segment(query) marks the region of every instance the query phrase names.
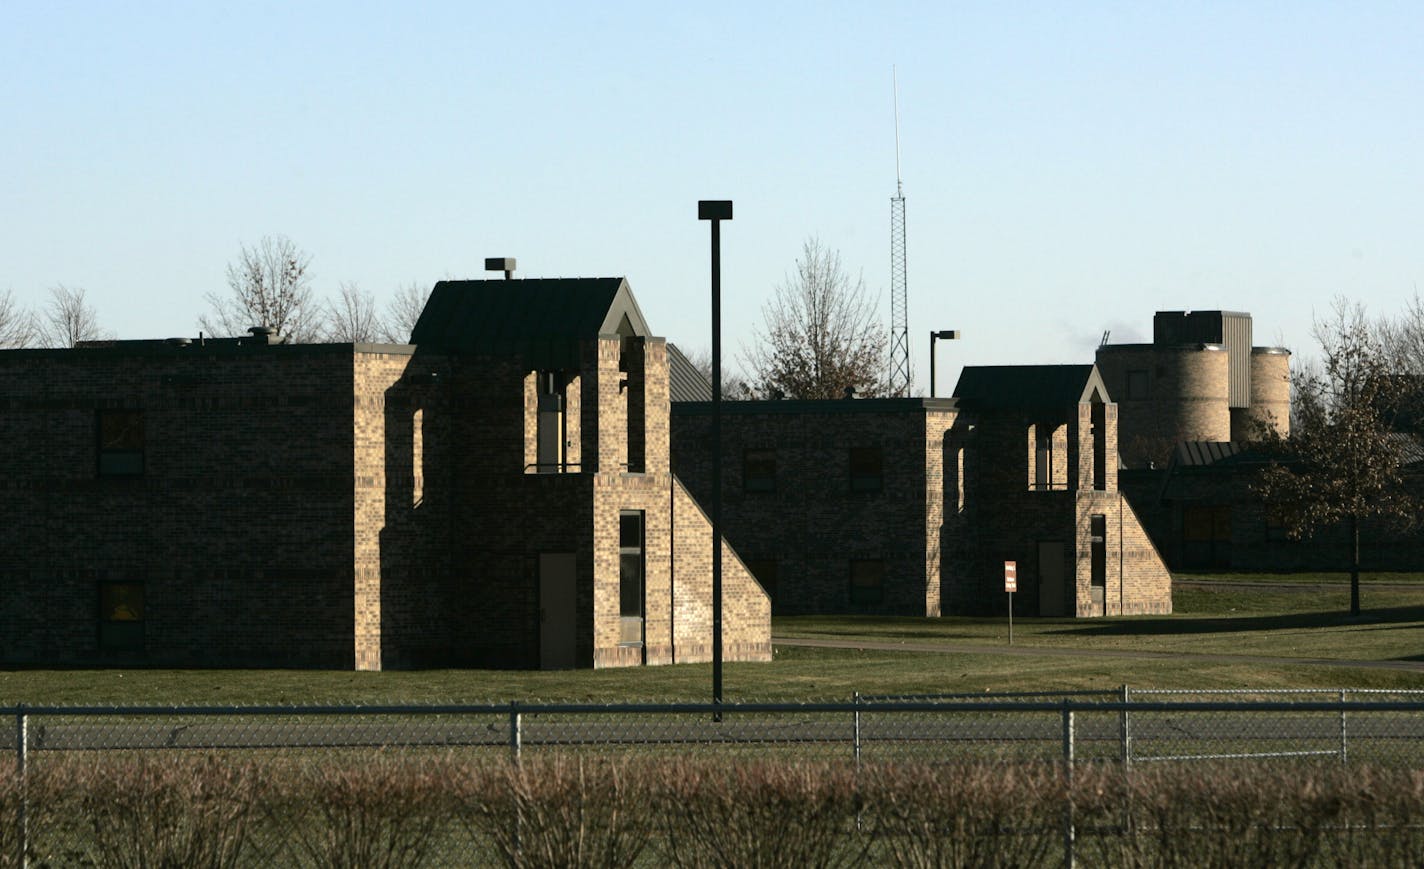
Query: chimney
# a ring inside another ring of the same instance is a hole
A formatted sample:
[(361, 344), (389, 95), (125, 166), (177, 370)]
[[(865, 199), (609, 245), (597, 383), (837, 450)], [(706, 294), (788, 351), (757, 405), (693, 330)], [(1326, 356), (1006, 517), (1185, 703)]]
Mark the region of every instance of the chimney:
[(485, 271), (503, 271), (506, 280), (511, 279), (516, 267), (516, 258), (485, 258)]

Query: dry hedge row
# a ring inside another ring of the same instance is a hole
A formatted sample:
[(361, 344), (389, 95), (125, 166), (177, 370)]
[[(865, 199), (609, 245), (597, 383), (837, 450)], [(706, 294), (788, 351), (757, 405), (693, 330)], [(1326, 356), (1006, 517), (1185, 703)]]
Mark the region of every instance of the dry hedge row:
[[(1070, 816), (1079, 863), (1090, 866), (1411, 865), (1424, 850), (1424, 772), (1364, 767), (1236, 765), (1078, 768), (1070, 779), (1052, 765), (971, 763), (874, 765), (696, 760), (550, 758), (507, 763), (378, 755), (359, 759), (237, 761), (173, 756), (47, 762), (24, 785), (32, 866), (59, 865), (225, 867), (246, 865), (399, 867), (427, 865), (757, 867), (896, 865), (916, 867), (1061, 865)], [(0, 866), (16, 865), (20, 857), (19, 788), (13, 775), (0, 776)]]

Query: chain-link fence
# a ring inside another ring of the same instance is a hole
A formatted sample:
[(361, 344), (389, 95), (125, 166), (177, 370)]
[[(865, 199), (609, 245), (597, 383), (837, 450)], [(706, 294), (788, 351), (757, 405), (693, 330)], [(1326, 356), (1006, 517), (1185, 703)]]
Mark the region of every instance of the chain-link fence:
[[(345, 794), (349, 804), (361, 787), (394, 788), (359, 777), (393, 763), (417, 769), (424, 785), (396, 801), (418, 807), (431, 791), (480, 777), (469, 770), (507, 769), (557, 758), (637, 759), (736, 758), (836, 765), (853, 770), (900, 765), (1015, 763), (1022, 768), (1053, 768), (1070, 775), (1075, 768), (1183, 767), (1184, 762), (1300, 764), (1417, 770), (1424, 767), (1424, 693), (1343, 689), (1296, 691), (1167, 691), (1122, 688), (1111, 691), (998, 695), (860, 696), (837, 702), (575, 704), (520, 703), (360, 706), (20, 706), (0, 709), (14, 724), (13, 816), (0, 823), (0, 865), (14, 865), (15, 855), (44, 853), (44, 864), (84, 863), (100, 839), (100, 824), (71, 802), (61, 817), (42, 810), (37, 781), (78, 781), (75, 770), (125, 768), (125, 775), (159, 775), (153, 769), (165, 765), (196, 781), (224, 769), (202, 794), (178, 800), (186, 812), (224, 787), (241, 789), (246, 779), (231, 770), (266, 770), (266, 780), (305, 782), (301, 793), (268, 787), (263, 817), (249, 817), (244, 861), (304, 863), (298, 845), (352, 822), (311, 794)], [(495, 846), (473, 846), (479, 823), (454, 824), (448, 813), (426, 836), (433, 843), (422, 853), (437, 864), (470, 865), (469, 855)], [(88, 799), (95, 785), (88, 781), (75, 792)], [(1064, 834), (1071, 855), (1074, 832), (1071, 823)], [(135, 792), (149, 793), (154, 785), (139, 783)], [(121, 794), (104, 798), (122, 805)]]

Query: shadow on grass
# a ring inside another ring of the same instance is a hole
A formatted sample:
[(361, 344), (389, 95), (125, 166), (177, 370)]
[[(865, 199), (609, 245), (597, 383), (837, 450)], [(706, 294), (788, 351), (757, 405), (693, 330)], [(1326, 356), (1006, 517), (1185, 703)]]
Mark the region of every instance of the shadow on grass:
[(1040, 635), (1063, 635), (1101, 637), (1117, 636), (1168, 635), (1263, 632), (1331, 627), (1356, 627), (1366, 631), (1387, 628), (1402, 624), (1424, 622), (1424, 606), (1389, 608), (1369, 608), (1357, 617), (1338, 611), (1222, 617), (1187, 617), (1135, 618), (1128, 620), (1104, 622), (1055, 630), (1040, 631)]

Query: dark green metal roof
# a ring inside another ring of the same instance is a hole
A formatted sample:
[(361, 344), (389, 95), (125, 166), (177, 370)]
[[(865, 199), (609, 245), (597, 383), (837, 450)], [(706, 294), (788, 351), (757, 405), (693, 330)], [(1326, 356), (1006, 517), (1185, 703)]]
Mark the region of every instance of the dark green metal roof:
[(625, 278), (577, 278), (573, 279), (543, 279), (442, 281), (436, 284), (412, 333), (411, 343), (430, 350), (501, 356), (521, 356), (530, 368), (553, 369), (578, 367), (580, 343), (603, 335), (648, 336), (647, 326)]
[(1095, 387), (1103, 401), (1112, 401), (1094, 364), (1080, 365), (970, 366), (964, 367), (953, 394), (964, 407), (991, 409), (1062, 407), (1089, 400)]
[(672, 402), (701, 401), (711, 401), (713, 397), (712, 385), (707, 378), (680, 350), (675, 344), (668, 343), (667, 352), (669, 367), (669, 397)]

